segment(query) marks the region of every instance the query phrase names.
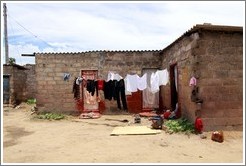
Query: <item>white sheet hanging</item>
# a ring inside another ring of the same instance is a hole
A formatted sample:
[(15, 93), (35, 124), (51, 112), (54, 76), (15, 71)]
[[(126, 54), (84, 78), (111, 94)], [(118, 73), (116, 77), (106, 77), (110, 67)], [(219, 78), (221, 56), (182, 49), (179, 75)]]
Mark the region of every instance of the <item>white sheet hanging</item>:
[(155, 93), (159, 91), (159, 76), (157, 72), (153, 73), (152, 72), (150, 79), (150, 91), (153, 93)]
[(125, 91), (125, 95), (132, 95), (132, 93), (131, 92), (127, 90), (127, 78), (124, 79)]
[(168, 69), (163, 69), (165, 70), (157, 70), (157, 74), (159, 75), (159, 86), (164, 85), (166, 85), (169, 81), (169, 74), (167, 70)]
[(138, 89), (142, 91), (143, 90), (147, 88), (147, 74), (145, 73), (142, 77), (138, 77)]
[(138, 91), (138, 80), (139, 76), (137, 74), (133, 75), (131, 75), (127, 74), (126, 79), (126, 83), (127, 81), (126, 87), (127, 91), (131, 92), (135, 92)]

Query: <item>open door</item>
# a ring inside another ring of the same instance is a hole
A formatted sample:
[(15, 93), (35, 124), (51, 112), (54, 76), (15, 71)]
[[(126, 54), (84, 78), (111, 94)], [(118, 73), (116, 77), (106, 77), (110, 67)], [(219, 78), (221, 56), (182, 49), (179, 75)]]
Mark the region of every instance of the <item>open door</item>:
[(83, 105), (83, 112), (89, 112), (94, 111), (92, 112), (97, 112), (99, 111), (98, 100), (96, 93), (93, 94), (88, 92), (86, 86), (86, 81), (89, 80), (96, 80), (98, 76), (98, 71), (96, 70), (81, 70), (81, 77), (85, 78), (83, 80), (82, 88)]
[(176, 115), (178, 116), (176, 117), (180, 117), (181, 113), (180, 115), (180, 105), (178, 99), (178, 73), (177, 64), (174, 64), (170, 66), (170, 81), (171, 97), (171, 109), (173, 110), (177, 109), (176, 108), (178, 102), (178, 110)]

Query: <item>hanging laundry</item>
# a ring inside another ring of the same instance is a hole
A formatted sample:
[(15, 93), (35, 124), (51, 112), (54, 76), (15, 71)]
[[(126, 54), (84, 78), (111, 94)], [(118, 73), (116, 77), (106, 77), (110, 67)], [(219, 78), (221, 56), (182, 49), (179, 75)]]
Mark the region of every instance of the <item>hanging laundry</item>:
[(108, 74), (107, 83), (109, 80), (113, 80), (111, 81), (116, 80), (118, 81), (124, 78), (122, 77), (117, 73), (109, 72)]
[(159, 106), (159, 94), (157, 93), (152, 93), (150, 88), (148, 86), (143, 92), (143, 108), (158, 108)]
[(105, 82), (104, 87), (104, 93), (105, 99), (112, 100), (113, 97), (116, 101), (116, 98), (115, 94), (116, 84), (117, 80), (110, 80), (107, 82)]
[(137, 81), (138, 84), (138, 88), (139, 90), (143, 90), (147, 88), (147, 74), (146, 73), (141, 77), (138, 76), (138, 83)]
[(125, 87), (125, 95), (132, 95), (132, 94), (129, 90), (128, 92), (126, 87), (127, 83), (127, 79), (125, 77), (124, 81)]
[(87, 84), (86, 88), (88, 92), (90, 92), (93, 97), (95, 92), (96, 90), (96, 94), (98, 97), (98, 89), (97, 82), (94, 80), (87, 79), (89, 80), (87, 80)]
[(76, 82), (77, 78), (75, 77), (73, 84), (73, 90), (72, 90), (74, 94), (74, 99), (80, 99), (80, 85), (76, 84)]
[(166, 85), (169, 81), (169, 74), (167, 70), (168, 69), (163, 69), (165, 70), (158, 70), (156, 71), (159, 76), (159, 86), (164, 85)]
[(104, 90), (104, 95), (105, 99), (109, 99), (109, 87), (110, 83), (109, 82), (105, 82), (103, 92)]
[(127, 91), (132, 92), (137, 92), (138, 90), (138, 80), (139, 76), (137, 74), (133, 75), (126, 74), (128, 75), (126, 76), (127, 86), (126, 84)]
[(78, 77), (76, 80), (76, 84), (79, 85), (82, 83), (83, 79), (84, 78)]
[(63, 80), (65, 81), (69, 81), (71, 75), (68, 73), (64, 73)]
[(159, 75), (156, 71), (155, 73), (152, 73), (150, 79), (150, 89), (152, 93), (155, 93), (159, 91)]
[(98, 81), (97, 86), (98, 84), (98, 90), (103, 90), (104, 88), (105, 81), (103, 80), (98, 80), (97, 83)]
[(189, 86), (196, 86), (197, 82), (195, 77), (194, 76), (190, 79)]
[[(121, 104), (122, 101), (123, 109), (126, 110), (127, 110), (127, 106), (125, 92), (125, 87), (124, 80), (122, 79), (119, 81), (117, 81), (116, 86), (115, 92), (116, 96), (115, 94), (117, 100), (117, 104), (119, 109), (122, 109)], [(121, 103), (120, 101), (121, 99)]]
[(114, 73), (112, 72), (108, 72), (107, 82), (110, 82), (108, 81), (113, 80), (113, 77)]
[[(151, 90), (151, 77), (152, 73), (154, 73), (157, 71), (154, 69), (150, 69), (152, 70), (147, 70), (143, 72), (147, 74), (147, 88), (144, 90), (143, 90), (142, 94), (143, 98), (143, 102), (142, 104), (144, 109), (150, 109), (159, 108), (159, 93), (152, 93)], [(158, 82), (157, 83), (158, 85)]]

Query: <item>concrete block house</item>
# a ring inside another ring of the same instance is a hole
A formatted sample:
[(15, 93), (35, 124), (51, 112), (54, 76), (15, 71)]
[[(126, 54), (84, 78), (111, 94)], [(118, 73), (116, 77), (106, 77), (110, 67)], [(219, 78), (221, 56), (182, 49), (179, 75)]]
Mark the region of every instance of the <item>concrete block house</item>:
[[(126, 96), (127, 105), (129, 113), (138, 113), (155, 109), (175, 109), (177, 102), (180, 116), (185, 117), (194, 122), (197, 114), (203, 119), (205, 130), (229, 129), (242, 129), (243, 121), (243, 27), (213, 25), (209, 24), (204, 24), (195, 26), (189, 30), (168, 46), (161, 50), (110, 51), (94, 51), (70, 53), (34, 53), (36, 61), (36, 90), (37, 106), (39, 110), (71, 113), (82, 112), (85, 107), (85, 93), (83, 89), (83, 85), (80, 85), (80, 100), (75, 100), (72, 90), (75, 78), (78, 77), (106, 80), (109, 72), (119, 73), (124, 79), (127, 74), (136, 74), (140, 76), (159, 70), (167, 69), (169, 76), (169, 83), (160, 87), (157, 100), (158, 106), (148, 107), (144, 106), (143, 91), (134, 92)], [(117, 113), (118, 110), (116, 100), (105, 100), (101, 104), (101, 100), (96, 107), (102, 113)], [(195, 80), (195, 84), (190, 85), (191, 79)], [(64, 76), (69, 76), (66, 80)]]
[(9, 104), (14, 106), (26, 101), (27, 99), (36, 98), (36, 86), (35, 65), (28, 64), (24, 66), (19, 65), (15, 64), (9, 65), (11, 64), (4, 64), (3, 67), (3, 104)]

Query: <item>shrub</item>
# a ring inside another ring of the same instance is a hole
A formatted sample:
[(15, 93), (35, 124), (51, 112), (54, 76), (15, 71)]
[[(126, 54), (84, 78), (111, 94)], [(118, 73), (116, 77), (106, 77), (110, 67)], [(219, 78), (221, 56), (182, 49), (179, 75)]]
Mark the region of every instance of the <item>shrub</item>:
[(54, 120), (58, 120), (63, 119), (66, 117), (64, 115), (55, 113), (50, 113), (45, 112), (41, 113), (35, 116), (36, 118), (41, 119)]
[(183, 118), (175, 120), (169, 120), (164, 123), (165, 127), (166, 125), (167, 131), (167, 132), (171, 133), (175, 132), (173, 133), (183, 132), (187, 134), (194, 133), (195, 131), (194, 124), (189, 122), (187, 119)]
[(28, 99), (26, 103), (29, 104), (36, 104), (36, 99)]

